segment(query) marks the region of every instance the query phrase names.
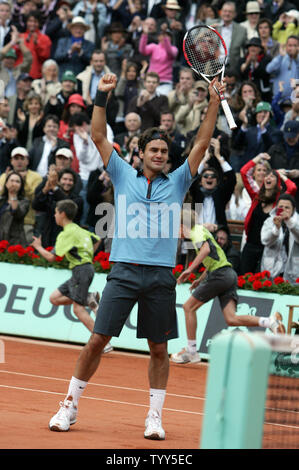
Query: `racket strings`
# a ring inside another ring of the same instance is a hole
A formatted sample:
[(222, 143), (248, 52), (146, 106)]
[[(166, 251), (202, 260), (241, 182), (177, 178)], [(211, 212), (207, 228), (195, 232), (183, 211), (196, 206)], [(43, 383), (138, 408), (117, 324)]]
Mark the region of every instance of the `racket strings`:
[(197, 28), (188, 32), (185, 42), (185, 49), (190, 65), (204, 75), (216, 76), (221, 72), (225, 61), (225, 50), (219, 36), (213, 31), (206, 28)]

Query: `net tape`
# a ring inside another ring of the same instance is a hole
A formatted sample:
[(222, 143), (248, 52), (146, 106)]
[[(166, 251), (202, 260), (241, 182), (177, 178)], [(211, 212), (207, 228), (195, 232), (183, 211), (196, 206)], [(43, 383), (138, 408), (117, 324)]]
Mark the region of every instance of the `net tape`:
[(217, 76), (222, 70), (226, 56), (224, 47), (220, 38), (214, 31), (204, 27), (200, 27), (189, 30), (185, 40), (185, 50), (189, 61), (192, 67), (202, 74), (209, 76)]

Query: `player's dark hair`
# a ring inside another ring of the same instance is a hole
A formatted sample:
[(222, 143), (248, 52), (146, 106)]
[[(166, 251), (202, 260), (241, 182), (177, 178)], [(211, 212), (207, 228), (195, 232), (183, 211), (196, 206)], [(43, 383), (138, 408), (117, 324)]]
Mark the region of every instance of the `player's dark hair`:
[(67, 218), (72, 221), (75, 219), (78, 210), (78, 206), (77, 205), (74, 201), (69, 199), (64, 199), (66, 200), (61, 200), (57, 202), (56, 206), (57, 210), (61, 213), (64, 212)]
[(167, 132), (164, 131), (157, 127), (153, 127), (144, 131), (140, 136), (138, 142), (139, 148), (143, 153), (144, 151), (146, 146), (150, 141), (158, 139), (162, 139), (163, 140), (167, 143), (168, 149), (170, 149), (171, 141), (171, 140)]

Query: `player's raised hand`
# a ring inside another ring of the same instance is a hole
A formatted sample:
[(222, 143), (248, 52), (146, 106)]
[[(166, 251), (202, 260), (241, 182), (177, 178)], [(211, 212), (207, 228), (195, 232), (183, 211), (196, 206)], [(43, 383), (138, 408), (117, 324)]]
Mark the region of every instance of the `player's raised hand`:
[(117, 83), (117, 79), (116, 75), (111, 73), (106, 73), (100, 80), (98, 86), (98, 90), (102, 91), (103, 92), (109, 92), (115, 89)]
[(225, 81), (224, 79), (221, 83), (218, 79), (218, 77), (215, 77), (211, 82), (209, 86), (209, 89), (210, 99), (213, 100), (220, 102), (220, 96), (222, 96), (224, 95), (226, 91), (226, 86)]

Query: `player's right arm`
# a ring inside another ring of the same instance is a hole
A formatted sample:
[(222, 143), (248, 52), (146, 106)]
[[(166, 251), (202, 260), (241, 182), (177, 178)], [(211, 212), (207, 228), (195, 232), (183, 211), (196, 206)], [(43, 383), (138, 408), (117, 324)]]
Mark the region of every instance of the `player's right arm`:
[(197, 255), (190, 266), (181, 274), (177, 280), (177, 283), (180, 284), (186, 281), (194, 270), (199, 267), (199, 266), (203, 261), (209, 254), (210, 252), (210, 248), (208, 242), (204, 242), (199, 251)]
[[(97, 105), (97, 97), (95, 103), (93, 110), (91, 125), (91, 137), (100, 154), (103, 161), (105, 167), (107, 167), (113, 148), (112, 144), (107, 140), (107, 129), (106, 110), (106, 106)], [(107, 93), (107, 99), (109, 92), (116, 88), (117, 79), (114, 74), (109, 73), (104, 75), (100, 80), (98, 86), (98, 92), (102, 93), (102, 97), (104, 97), (103, 93)]]
[(42, 247), (41, 241), (41, 237), (37, 237), (33, 236), (33, 240), (31, 244), (40, 254), (43, 258), (44, 258), (49, 262), (54, 262), (56, 258), (56, 255), (48, 251)]

